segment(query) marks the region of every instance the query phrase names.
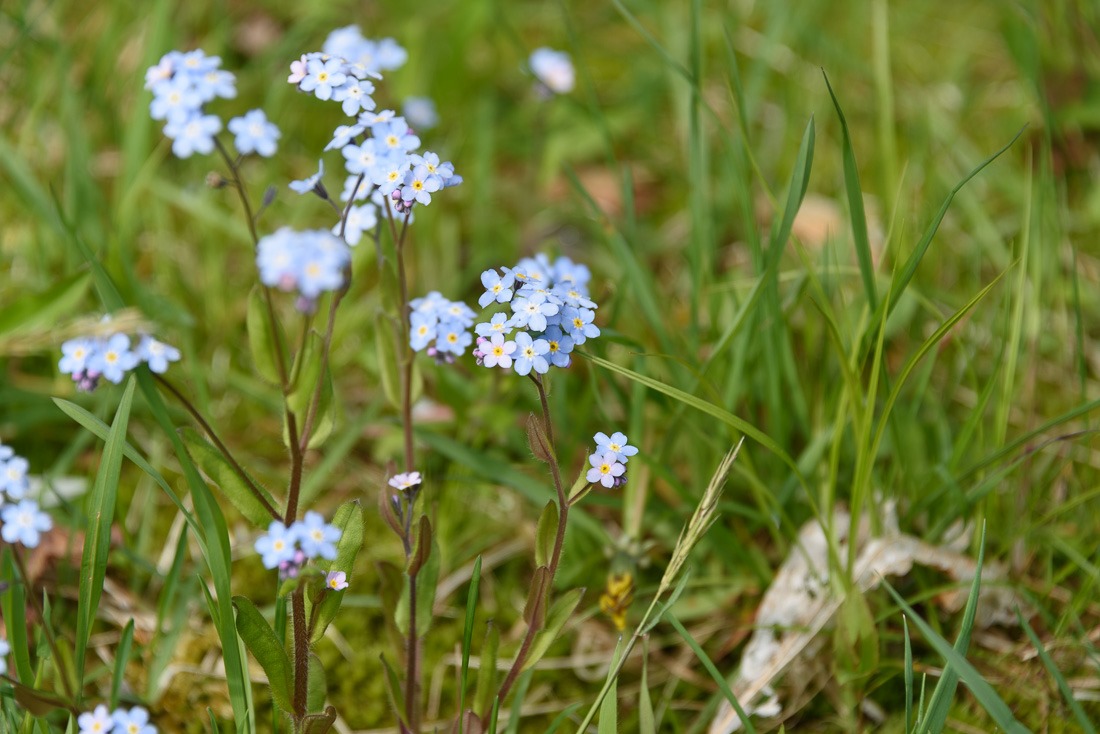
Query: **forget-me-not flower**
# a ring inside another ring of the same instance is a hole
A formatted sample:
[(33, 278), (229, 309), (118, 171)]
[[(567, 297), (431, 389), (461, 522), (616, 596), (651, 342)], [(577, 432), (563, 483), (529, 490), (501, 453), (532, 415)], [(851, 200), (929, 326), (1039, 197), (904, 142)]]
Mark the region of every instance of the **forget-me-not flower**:
[(113, 734), (157, 734), (156, 727), (150, 724), (148, 711), (140, 706), (136, 706), (127, 711), (121, 708), (115, 710), (112, 715), (114, 726)]
[(329, 560), (335, 559), (337, 551), (335, 544), (340, 538), (342, 533), (340, 529), (326, 523), (322, 515), (314, 511), (306, 512), (304, 519), (296, 522), (291, 527), (291, 531), (295, 533), (302, 550), (308, 559), (319, 557)]
[(52, 527), (52, 521), (49, 515), (41, 511), (37, 503), (28, 499), (22, 499), (18, 503), (5, 505), (0, 510), (0, 518), (3, 522), (0, 532), (0, 536), (7, 543), (19, 543), (28, 548), (35, 548), (40, 543), (41, 533), (49, 531)]
[(267, 533), (260, 536), (254, 543), (255, 550), (260, 554), (263, 565), (268, 569), (275, 569), (282, 563), (293, 559), (296, 549), (297, 534), (289, 529), (281, 521), (273, 520), (269, 525)]
[(282, 136), (277, 127), (268, 120), (264, 112), (259, 109), (254, 109), (239, 117), (232, 118), (227, 125), (229, 131), (235, 135), (235, 146), (239, 153), (243, 155), (255, 152), (264, 157), (271, 157), (276, 152), (277, 140)]

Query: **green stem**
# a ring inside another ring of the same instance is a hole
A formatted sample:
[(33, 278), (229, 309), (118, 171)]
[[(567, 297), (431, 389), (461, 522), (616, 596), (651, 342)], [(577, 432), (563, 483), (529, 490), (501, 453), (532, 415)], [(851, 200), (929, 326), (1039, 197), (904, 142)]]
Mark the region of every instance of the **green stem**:
[[(40, 621), (57, 670), (67, 697), (75, 704), (79, 703), (67, 673), (63, 666), (63, 659), (60, 655), (56, 640), (46, 619), (42, 605), (31, 585), (29, 576), (19, 546), (13, 543), (11, 547), (17, 569), (27, 591), (26, 595)], [(33, 685), (34, 681), (21, 681), (25, 686)]]
[(294, 687), (292, 704), (294, 717), (299, 727), (307, 712), (309, 641), (305, 610), (304, 583), (292, 593), (293, 634), (294, 640)]

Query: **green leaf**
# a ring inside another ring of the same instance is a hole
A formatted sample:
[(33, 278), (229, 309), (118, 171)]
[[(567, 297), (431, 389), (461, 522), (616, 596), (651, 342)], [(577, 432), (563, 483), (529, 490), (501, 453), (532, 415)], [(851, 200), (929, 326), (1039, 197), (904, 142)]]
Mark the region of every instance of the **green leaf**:
[(537, 527), (535, 550), (535, 560), (536, 566), (547, 566), (553, 551), (559, 526), (559, 514), (556, 502), (550, 500), (544, 508), (540, 516)]
[(396, 673), (390, 665), (384, 655), (380, 655), (380, 659), (384, 669), (385, 675), (384, 679), (386, 686), (387, 697), (393, 714), (407, 729), (407, 723), (405, 719), (405, 711), (404, 698), (401, 685)]
[(20, 706), (35, 716), (45, 716), (59, 709), (66, 710), (75, 715), (79, 713), (78, 709), (63, 698), (53, 693), (39, 690), (25, 685), (5, 675), (3, 679), (13, 686), (15, 699)]
[(315, 330), (311, 330), (308, 335), (305, 346), (297, 356), (292, 374), (297, 376), (286, 401), (290, 407), (299, 418), (300, 423), (308, 406), (321, 375), (321, 358), (324, 348), (323, 337)]
[(245, 596), (233, 596), (233, 604), (237, 611), (236, 620), (236, 628), (248, 649), (263, 669), (268, 678), (273, 700), (285, 712), (291, 713), (292, 667), (284, 646), (268, 623), (252, 602)]
[[(26, 622), (26, 605), (25, 588), (23, 584), (11, 583), (0, 597), (0, 608), (7, 631), (7, 637), (15, 663), (15, 670), (20, 680), (34, 680), (34, 675), (30, 660), (28, 629)], [(15, 579), (15, 567), (9, 547), (3, 550), (3, 579)]]
[(307, 715), (304, 720), (304, 734), (326, 734), (332, 728), (337, 717), (337, 713), (335, 707), (329, 706), (324, 713)]
[[(281, 371), (279, 367), (279, 354), (275, 344), (270, 316), (263, 288), (260, 284), (255, 284), (249, 295), (246, 321), (250, 348), (254, 365), (259, 375), (268, 382), (277, 385), (281, 385)], [(281, 329), (276, 319), (274, 328)]]
[(618, 734), (618, 717), (617, 683), (618, 675), (616, 670), (617, 664), (622, 653), (623, 637), (618, 640), (609, 670), (606, 688), (607, 692), (602, 702), (597, 730), (598, 734)]
[(842, 132), (842, 152), (846, 195), (848, 200), (854, 244), (861, 275), (868, 302), (873, 311), (877, 306), (877, 296), (874, 277), (874, 270), (859, 174), (849, 130), (843, 111), (826, 74), (822, 68), (826, 85), (841, 124)]
[[(333, 518), (332, 525), (341, 530), (341, 536), (337, 544), (337, 555), (335, 560), (317, 562), (323, 571), (344, 571), (350, 585), (357, 556), (363, 545), (365, 530), (363, 511), (359, 501), (355, 500), (346, 503), (339, 508)], [(311, 644), (319, 641), (339, 610), (343, 600), (344, 592), (327, 591), (317, 610), (317, 620), (311, 633)]]
[(112, 710), (116, 709), (118, 705), (120, 692), (124, 677), (126, 666), (129, 661), (134, 633), (134, 621), (131, 617), (124, 630), (116, 647), (115, 654), (114, 674), (112, 679), (109, 702)]
[(319, 448), (331, 435), (336, 424), (336, 413), (337, 403), (335, 399), (333, 378), (330, 370), (326, 369), (321, 387), (321, 392), (309, 438), (307, 444), (307, 448), (312, 449)]
[(592, 363), (619, 374), (681, 402), (688, 406), (714, 417), (739, 431), (771, 451), (787, 465), (801, 479), (801, 474), (795, 461), (771, 438), (742, 419), (702, 399), (657, 380), (588, 353), (576, 352)]
[(537, 629), (542, 627), (546, 614), (549, 599), (551, 579), (549, 568), (544, 565), (536, 567), (533, 575), (523, 613), (524, 620), (528, 625)]
[(94, 485), (88, 500), (88, 522), (81, 562), (75, 642), (77, 689), (82, 691), (87, 646), (102, 592), (110, 546), (110, 530), (114, 517), (126, 433), (135, 387), (134, 377), (130, 377), (128, 381), (108, 435)]
[(494, 703), (497, 684), (497, 673), (496, 668), (499, 650), (499, 630), (491, 620), (487, 625), (485, 638), (482, 643), (480, 654), (480, 665), (478, 673), (473, 709), (478, 712), (485, 712)]
[(267, 490), (249, 475), (251, 488), (235, 470), (218, 449), (208, 442), (192, 428), (186, 427), (179, 430), (190, 456), (206, 475), (242, 514), (246, 518), (259, 527), (266, 527), (274, 519), (276, 502)]
[(643, 642), (642, 671), (639, 695), (638, 719), (638, 726), (639, 734), (656, 734), (656, 720), (648, 684), (648, 642)]
[(541, 419), (532, 412), (528, 418), (526, 425), (527, 438), (529, 447), (534, 457), (538, 460), (544, 462), (549, 462), (552, 457), (552, 450), (546, 432)]
[(307, 712), (317, 712), (323, 708), (327, 695), (327, 679), (325, 670), (319, 657), (315, 653), (309, 652), (308, 671)]
[(375, 341), (377, 353), (377, 365), (380, 371), (383, 390), (390, 404), (395, 408), (399, 408), (401, 404), (400, 383), (401, 385), (399, 351), (397, 329), (392, 318), (387, 313), (379, 312), (376, 319)]
[(533, 667), (546, 653), (555, 640), (558, 639), (562, 630), (573, 614), (580, 602), (585, 590), (580, 588), (563, 593), (554, 603), (546, 614), (543, 628), (536, 634), (522, 670), (527, 670)]

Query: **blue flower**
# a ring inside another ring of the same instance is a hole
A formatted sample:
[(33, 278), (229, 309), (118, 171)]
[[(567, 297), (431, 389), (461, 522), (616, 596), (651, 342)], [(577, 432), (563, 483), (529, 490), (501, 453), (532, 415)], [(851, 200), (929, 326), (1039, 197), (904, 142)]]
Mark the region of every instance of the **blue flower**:
[(428, 205), (431, 201), (431, 193), (439, 190), (442, 186), (442, 181), (438, 176), (431, 174), (426, 166), (420, 165), (405, 173), (405, 179), (401, 188), (401, 199), (407, 203), (414, 200), (423, 205)]
[(555, 315), (559, 312), (559, 306), (546, 300), (544, 296), (532, 294), (530, 298), (517, 297), (511, 303), (511, 307), (514, 313), (513, 320), (514, 325), (518, 328), (526, 327), (535, 332), (543, 332), (547, 327), (547, 317)]
[(586, 480), (590, 483), (600, 483), (606, 488), (611, 488), (616, 485), (616, 480), (625, 473), (625, 466), (617, 460), (616, 455), (611, 452), (593, 454), (588, 458), (591, 466), (586, 475)]
[(354, 199), (357, 201), (368, 199), (370, 197), (373, 186), (369, 178), (363, 178), (360, 182), (360, 176), (357, 174), (349, 174), (345, 180), (344, 190), (340, 197), (341, 201), (347, 202), (353, 196), (353, 192), (358, 182), (358, 188), (354, 193)]
[(420, 351), (424, 349), (436, 338), (438, 319), (434, 314), (429, 314), (414, 312), (410, 317), (410, 346), (415, 351)]
[(185, 122), (200, 111), (202, 100), (189, 79), (178, 76), (173, 78), (157, 82), (152, 88), (154, 96), (150, 104), (150, 114), (153, 120), (166, 120), (170, 122)]
[(140, 360), (137, 354), (131, 351), (130, 338), (124, 334), (114, 334), (103, 343), (89, 361), (88, 369), (98, 373), (116, 385), (121, 382), (126, 372), (136, 367)]
[(464, 327), (468, 327), (472, 326), (476, 315), (464, 302), (448, 302), (439, 310), (441, 320), (446, 319), (456, 321)]
[(402, 109), (403, 115), (412, 127), (419, 130), (428, 130), (438, 125), (439, 119), (434, 102), (426, 97), (407, 97), (404, 102)]
[(84, 712), (78, 718), (79, 734), (105, 734), (113, 729), (114, 723), (106, 706), (101, 704), (95, 708), (94, 713)]
[(353, 139), (362, 134), (365, 130), (365, 126), (357, 124), (351, 125), (340, 125), (335, 129), (332, 140), (325, 146), (324, 151), (328, 151), (333, 149), (342, 148), (350, 143)]
[(6, 543), (19, 543), (28, 548), (33, 548), (39, 545), (41, 534), (48, 531), (52, 528), (52, 521), (49, 515), (40, 511), (38, 504), (28, 499), (24, 499), (15, 504), (8, 504), (0, 509), (0, 518), (3, 522), (3, 526), (0, 530), (0, 535)]
[(349, 245), (354, 246), (358, 244), (362, 237), (363, 233), (374, 228), (378, 223), (376, 209), (371, 203), (360, 206), (352, 206), (348, 211), (345, 226), (338, 222), (332, 229), (333, 234), (340, 236), (342, 225), (344, 229), (343, 235), (344, 239)]
[(276, 151), (276, 142), (281, 136), (280, 132), (276, 126), (268, 120), (264, 112), (259, 109), (248, 111), (244, 116), (234, 118), (229, 121), (227, 127), (235, 136), (235, 145), (239, 153), (243, 155), (255, 152), (264, 157), (271, 157)]
[(568, 54), (543, 47), (535, 50), (531, 55), (529, 61), (529, 66), (532, 72), (545, 88), (551, 92), (559, 94), (567, 93), (573, 89), (575, 81), (574, 67)]
[(545, 374), (549, 369), (549, 364), (544, 356), (549, 350), (549, 346), (545, 340), (541, 339), (533, 340), (530, 334), (526, 332), (518, 332), (515, 338), (516, 349), (515, 354), (514, 368), (517, 374), (524, 376), (530, 373), (532, 369), (539, 374)]
[(562, 322), (563, 329), (567, 331), (577, 345), (583, 344), (587, 338), (594, 338), (600, 336), (600, 329), (593, 323), (595, 312), (584, 308), (568, 308), (563, 311)]
[(347, 145), (340, 150), (345, 160), (345, 167), (348, 173), (357, 174), (366, 174), (369, 178), (371, 170), (379, 163), (380, 155), (376, 141), (372, 139), (368, 139), (359, 145)]
[(157, 734), (157, 728), (149, 723), (149, 713), (143, 708), (139, 706), (131, 708), (128, 712), (120, 708), (114, 711), (112, 717), (115, 726), (114, 734)]
[(267, 533), (260, 536), (254, 543), (254, 548), (262, 557), (262, 563), (266, 569), (275, 569), (285, 562), (291, 561), (294, 557), (296, 549), (297, 533), (290, 530), (280, 521), (272, 521), (269, 525)]
[(202, 74), (192, 77), (192, 83), (197, 93), (204, 103), (219, 97), (229, 99), (235, 98), (237, 94), (235, 83), (235, 76), (230, 72), (218, 69), (210, 69)]
[(392, 38), (386, 37), (377, 42), (376, 52), (376, 60), (380, 69), (385, 70), (393, 70), (401, 67), (406, 63), (408, 56), (407, 51)]
[(340, 529), (325, 523), (323, 516), (316, 512), (307, 512), (303, 520), (295, 522), (290, 529), (295, 533), (303, 551), (308, 559), (319, 557), (329, 560), (335, 559), (337, 553), (335, 544), (340, 538), (342, 533)]
[(436, 347), (439, 352), (447, 352), (460, 357), (472, 342), (472, 337), (467, 330), (468, 326), (458, 321), (448, 321), (440, 324), (437, 331), (436, 341)]
[(182, 53), (179, 59), (177, 72), (181, 72), (194, 78), (205, 74), (210, 71), (218, 69), (221, 64), (221, 58), (217, 56), (207, 56), (203, 50), (196, 49), (191, 51)]
[(481, 274), (481, 281), (486, 290), (479, 298), (479, 305), (483, 308), (492, 302), (505, 303), (509, 301), (513, 295), (512, 287), (515, 281), (514, 277), (511, 273), (502, 276), (497, 273), (495, 269), (488, 269)]
[(319, 164), (318, 171), (309, 177), (301, 180), (292, 181), (289, 186), (294, 192), (305, 195), (316, 190), (323, 191), (323, 186), (320, 182), (324, 172), (323, 160), (319, 160)]
[(340, 571), (330, 571), (326, 576), (326, 586), (330, 589), (337, 591), (339, 591), (347, 589), (349, 585), (347, 581), (346, 572)]
[(560, 326), (552, 325), (547, 327), (543, 335), (549, 346), (548, 357), (551, 364), (558, 367), (565, 368), (569, 366), (571, 362), (569, 355), (573, 349), (574, 343), (571, 337), (563, 334)]
[(170, 120), (164, 129), (164, 135), (173, 140), (172, 151), (178, 158), (187, 158), (196, 152), (208, 155), (214, 148), (214, 136), (220, 131), (222, 126), (219, 118), (214, 115), (204, 115), (197, 113), (184, 121)]
[(482, 342), (478, 348), (483, 355), (483, 365), (490, 368), (499, 366), (504, 369), (509, 369), (513, 362), (512, 354), (516, 351), (517, 345), (515, 341), (505, 341), (504, 334), (496, 333), (490, 338)]
[(512, 324), (507, 314), (499, 313), (493, 316), (490, 322), (477, 324), (475, 331), (479, 336), (486, 337), (496, 334), (508, 335), (512, 328)]
[(358, 79), (354, 77), (349, 77), (346, 82), (335, 90), (333, 99), (342, 103), (343, 112), (350, 116), (355, 116), (362, 110), (373, 110), (376, 106), (371, 94), (376, 90), (371, 82)]
[(180, 351), (145, 334), (139, 344), (137, 351), (138, 357), (148, 365), (149, 369), (155, 373), (162, 374), (167, 370), (168, 363), (178, 361), (180, 357)]
[(18, 500), (24, 496), (29, 487), (27, 476), (29, 468), (29, 463), (24, 457), (11, 455), (7, 460), (0, 460), (0, 490), (7, 494), (8, 498)]
[(420, 146), (420, 140), (409, 128), (404, 118), (396, 117), (388, 121), (376, 123), (371, 126), (372, 135), (378, 143), (380, 150), (405, 153), (412, 152)]
[(298, 86), (304, 91), (311, 92), (319, 99), (326, 101), (332, 98), (335, 88), (344, 84), (347, 78), (342, 69), (343, 63), (340, 59), (331, 58), (326, 61), (319, 58), (311, 58), (307, 64), (307, 73)]
[(61, 345), (63, 356), (59, 362), (59, 370), (63, 373), (75, 376), (86, 371), (90, 359), (95, 353), (97, 348), (96, 341), (90, 338), (77, 338), (65, 342)]
[(639, 452), (637, 448), (628, 444), (628, 439), (626, 435), (620, 432), (613, 433), (610, 437), (601, 431), (594, 435), (594, 440), (601, 451), (597, 453), (609, 453), (615, 456), (616, 460), (624, 464), (630, 459), (628, 458), (635, 455)]
[(371, 182), (377, 186), (380, 193), (385, 196), (389, 196), (405, 182), (407, 174), (411, 167), (411, 158), (404, 154), (394, 154), (381, 159), (371, 170)]
[(261, 238), (257, 248), (257, 266), (260, 272), (260, 280), (266, 285), (288, 291), (297, 289), (305, 301), (299, 304), (300, 310), (308, 311), (313, 302), (322, 292), (335, 290), (343, 286), (345, 269), (350, 263), (350, 251), (346, 243), (327, 230), (296, 231), (284, 226), (274, 233)]

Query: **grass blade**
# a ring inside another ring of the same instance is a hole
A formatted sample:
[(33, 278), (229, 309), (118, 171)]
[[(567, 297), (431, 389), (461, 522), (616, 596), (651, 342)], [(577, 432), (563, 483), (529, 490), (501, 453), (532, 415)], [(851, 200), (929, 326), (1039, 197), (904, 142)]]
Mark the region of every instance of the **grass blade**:
[(718, 670), (714, 664), (680, 621), (670, 612), (666, 612), (664, 617), (676, 630), (693, 651), (699, 661), (703, 664), (723, 695), (734, 709), (748, 734), (755, 734), (755, 727), (732, 691), (726, 679)]
[(471, 646), (479, 593), (482, 558), (479, 554), (473, 567), (467, 601), (463, 637), (461, 672), (459, 684), (459, 694), (458, 717), (459, 725), (458, 734), (463, 734), (465, 719), (465, 703)]
[(77, 690), (83, 690), (84, 670), (88, 641), (102, 592), (110, 545), (110, 529), (113, 521), (127, 427), (134, 395), (135, 381), (132, 376), (128, 381), (107, 438), (101, 462), (89, 500), (88, 527), (86, 531), (81, 563), (75, 643)]
[(846, 196), (848, 200), (852, 231), (859, 268), (870, 308), (874, 310), (877, 306), (877, 296), (874, 278), (874, 271), (860, 180), (849, 129), (843, 112), (826, 73), (822, 70), (826, 85), (841, 124), (842, 132), (842, 150)]
[(1038, 636), (1017, 608), (1017, 619), (1031, 641), (1044, 665), (1055, 680), (1060, 692), (1073, 713), (1082, 730), (1088, 734), (1096, 734), (1096, 729), (1089, 719), (1080, 703), (1075, 697), (1066, 679), (1055, 663)]

